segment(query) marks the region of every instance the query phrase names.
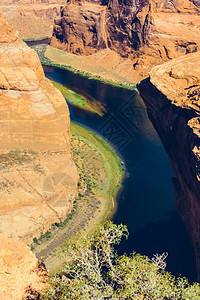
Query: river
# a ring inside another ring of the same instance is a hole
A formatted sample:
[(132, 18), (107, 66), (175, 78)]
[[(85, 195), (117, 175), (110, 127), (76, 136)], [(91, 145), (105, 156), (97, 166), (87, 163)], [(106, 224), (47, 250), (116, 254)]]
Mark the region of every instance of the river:
[(71, 120), (83, 125), (96, 132), (109, 142), (122, 158), (122, 165), (125, 164), (126, 168), (126, 176), (124, 180), (122, 188), (117, 197), (117, 207), (116, 212), (113, 217), (113, 221), (118, 224), (122, 223), (127, 225), (130, 235), (128, 241), (123, 241), (118, 249), (119, 253), (137, 251), (150, 257), (154, 254), (159, 253), (168, 252), (167, 263), (167, 270), (178, 276), (183, 275), (190, 279), (190, 281), (196, 280), (195, 258), (193, 249), (188, 234), (179, 217), (175, 208), (173, 190), (171, 179), (174, 175), (167, 155), (157, 134), (148, 118), (145, 106), (137, 91), (130, 90), (113, 86), (75, 74), (70, 71), (60, 69), (53, 67), (44, 67), (45, 73), (48, 78), (57, 82), (71, 89), (77, 93), (93, 101), (99, 101), (106, 107), (106, 112), (102, 117), (94, 113), (87, 111), (75, 106), (69, 105)]

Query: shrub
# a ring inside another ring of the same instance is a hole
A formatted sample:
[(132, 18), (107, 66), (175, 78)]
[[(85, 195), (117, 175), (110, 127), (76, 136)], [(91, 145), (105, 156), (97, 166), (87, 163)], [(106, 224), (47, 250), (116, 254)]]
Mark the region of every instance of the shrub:
[(164, 270), (166, 255), (156, 256), (151, 260), (147, 257), (141, 255), (134, 252), (131, 256), (124, 255), (118, 256), (114, 250), (114, 245), (119, 244), (123, 236), (128, 237), (128, 232), (126, 226), (122, 225), (116, 225), (110, 222), (106, 222), (103, 226), (99, 226), (94, 234), (90, 236), (79, 235), (78, 237), (68, 240), (63, 247), (62, 253), (65, 257), (65, 267), (58, 273), (50, 278), (50, 285), (40, 298), (44, 300), (59, 299), (89, 299), (93, 300), (108, 299), (131, 299), (135, 300), (139, 299), (154, 300), (159, 299), (168, 300), (172, 299), (177, 300), (200, 299), (200, 287), (198, 283), (190, 285), (186, 278), (176, 278)]

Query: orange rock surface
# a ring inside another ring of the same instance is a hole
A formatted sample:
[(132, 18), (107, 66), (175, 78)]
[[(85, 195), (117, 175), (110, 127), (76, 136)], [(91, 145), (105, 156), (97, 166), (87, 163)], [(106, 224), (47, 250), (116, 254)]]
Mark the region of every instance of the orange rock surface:
[(47, 278), (47, 272), (45, 268), (42, 264), (38, 262), (34, 255), (26, 245), (16, 239), (10, 239), (6, 237), (1, 234), (0, 237), (1, 241), (0, 248), (0, 300), (9, 300), (36, 299), (38, 294), (45, 286)]
[(200, 87), (200, 51), (186, 56), (178, 58), (164, 64), (160, 66), (154, 67), (150, 72), (150, 80), (163, 94), (167, 95), (168, 99), (175, 105), (182, 108), (190, 109), (200, 115), (200, 93), (199, 95)]
[(150, 73), (150, 77), (142, 81), (138, 86), (140, 92), (148, 109), (150, 117), (165, 147), (170, 159), (176, 177), (173, 180), (176, 206), (183, 221), (191, 236), (195, 251), (198, 276), (199, 281), (200, 279), (200, 181), (200, 52), (196, 52), (188, 55), (177, 58), (164, 64), (153, 68)]
[(70, 151), (70, 121), (68, 108), (65, 100), (62, 95), (45, 77), (37, 54), (19, 39), (19, 34), (7, 22), (4, 16), (0, 13), (0, 133), (0, 232), (10, 237), (19, 237), (26, 243), (32, 242), (33, 237), (38, 237), (50, 227), (52, 223), (64, 220), (72, 208), (77, 189), (77, 173)]
[[(129, 77), (130, 79), (134, 78), (135, 82), (146, 76), (152, 67), (174, 58), (197, 51), (200, 46), (200, 14), (199, 1), (182, 0), (175, 0), (171, 1), (163, 0), (136, 1), (132, 0), (126, 2), (117, 0), (105, 1), (81, 1), (71, 0), (66, 6), (61, 9), (60, 17), (55, 19), (53, 35), (51, 45), (63, 50), (80, 55), (88, 56), (88, 60), (90, 55), (108, 48), (124, 57), (132, 59), (132, 71)], [(121, 68), (122, 73), (126, 71), (126, 66)], [(112, 60), (108, 65), (112, 68)]]
[(41, 39), (47, 37), (51, 37), (53, 25), (53, 21), (55, 17), (59, 15), (60, 10), (60, 6), (65, 4), (66, 0), (5, 0), (0, 0), (0, 11), (6, 16), (9, 21), (9, 23), (13, 26), (19, 31), (21, 38), (26, 39)]

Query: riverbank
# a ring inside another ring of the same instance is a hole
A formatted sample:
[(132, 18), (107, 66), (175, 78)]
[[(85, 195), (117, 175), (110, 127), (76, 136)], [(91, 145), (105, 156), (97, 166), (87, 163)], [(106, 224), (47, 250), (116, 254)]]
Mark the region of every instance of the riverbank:
[(41, 235), (41, 239), (34, 239), (34, 242), (31, 246), (33, 251), (39, 259), (43, 260), (48, 269), (52, 272), (56, 271), (63, 263), (62, 258), (56, 256), (56, 252), (65, 240), (70, 237), (81, 231), (90, 232), (94, 229), (95, 225), (102, 223), (112, 215), (114, 211), (114, 205), (115, 197), (122, 181), (123, 173), (121, 163), (119, 158), (105, 141), (93, 132), (79, 125), (72, 123), (71, 126), (71, 150), (73, 155), (73, 159), (76, 164), (79, 176), (78, 187), (78, 195), (71, 213), (63, 223), (57, 223), (53, 225), (49, 231)]
[(59, 68), (68, 70), (91, 79), (97, 80), (102, 82), (106, 84), (110, 84), (116, 86), (133, 90), (137, 89), (133, 79), (132, 69), (133, 69), (131, 60), (126, 60), (120, 57), (120, 56), (109, 49), (100, 52), (89, 56), (80, 56), (73, 54), (57, 49), (45, 44), (31, 46), (38, 54), (42, 64), (48, 66), (58, 67)]
[(104, 112), (105, 112), (105, 108), (102, 103), (101, 103), (98, 101), (89, 101), (89, 99), (78, 94), (64, 86), (56, 82), (52, 81), (53, 85), (58, 89), (60, 90), (60, 91), (63, 95), (66, 101), (73, 105), (81, 107), (81, 108), (89, 111), (94, 112), (101, 116), (103, 116)]
[(37, 37), (33, 38), (35, 37), (25, 38), (23, 40), (25, 43), (34, 42), (32, 43), (36, 42), (40, 42), (42, 45), (43, 43), (46, 44), (47, 39), (49, 44), (51, 40), (51, 36), (39, 36), (41, 37)]

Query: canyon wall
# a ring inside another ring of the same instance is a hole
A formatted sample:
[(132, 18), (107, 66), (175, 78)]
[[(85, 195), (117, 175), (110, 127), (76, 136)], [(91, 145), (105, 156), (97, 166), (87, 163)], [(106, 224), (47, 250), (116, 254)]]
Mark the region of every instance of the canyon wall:
[(153, 68), (150, 73), (150, 77), (142, 81), (138, 86), (139, 91), (147, 107), (150, 118), (164, 145), (172, 164), (176, 178), (173, 179), (176, 206), (182, 219), (192, 238), (195, 251), (198, 274), (200, 281), (200, 186), (200, 52), (189, 54), (173, 60), (164, 64)]
[(0, 138), (0, 263), (0, 300), (13, 299), (17, 300), (28, 299), (39, 299), (40, 291), (47, 285), (48, 273), (43, 263), (39, 262), (25, 243), (31, 243), (34, 236), (38, 237), (50, 227), (52, 223), (64, 220), (72, 208), (77, 189), (77, 176), (76, 169), (71, 157), (69, 129), (70, 123), (68, 107), (62, 95), (45, 77), (37, 54), (20, 40), (18, 31), (9, 25), (5, 17), (0, 12)]
[(60, 16), (55, 19), (53, 34), (51, 45), (63, 50), (80, 55), (89, 55), (108, 48), (118, 53), (123, 57), (132, 59), (133, 70), (135, 77), (135, 82), (146, 76), (148, 72), (152, 67), (161, 63), (188, 53), (196, 52), (200, 46), (200, 1), (178, 0), (171, 1), (163, 0), (134, 0), (124, 1), (114, 0), (106, 1), (108, 0), (84, 1), (72, 0), (67, 2), (66, 6), (62, 7)]
[(52, 223), (63, 221), (73, 207), (73, 203), (77, 190), (77, 174), (70, 150), (70, 124), (69, 111), (65, 100), (62, 95), (45, 76), (36, 52), (22, 42), (17, 31), (8, 24), (4, 16), (0, 13), (0, 131), (0, 232), (9, 237), (18, 237), (26, 243), (31, 243), (34, 237), (38, 237), (50, 227)]
[(37, 261), (37, 260), (33, 253), (31, 253), (29, 247), (24, 244), (17, 239), (13, 239), (5, 237), (4, 235), (0, 234), (0, 238), (1, 242), (0, 247), (0, 300), (22, 300), (39, 299), (39, 293), (46, 285), (48, 277), (47, 278), (48, 273), (43, 263)]
[(7, 18), (10, 24), (16, 28), (19, 31), (21, 38), (30, 40), (35, 39), (40, 39), (48, 37), (51, 37), (52, 33), (53, 25), (54, 18), (59, 15), (60, 11), (60, 6), (65, 4), (66, 0), (0, 0), (0, 10)]

